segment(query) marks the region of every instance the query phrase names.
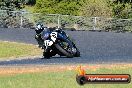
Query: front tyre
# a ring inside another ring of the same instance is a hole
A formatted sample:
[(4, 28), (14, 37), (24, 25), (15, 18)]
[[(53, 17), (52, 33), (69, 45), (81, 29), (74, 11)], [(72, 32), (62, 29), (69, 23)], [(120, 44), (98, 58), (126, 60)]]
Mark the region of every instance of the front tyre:
[(63, 54), (69, 58), (73, 58), (75, 56), (73, 54), (69, 52), (62, 48), (59, 44), (55, 44), (54, 46)]

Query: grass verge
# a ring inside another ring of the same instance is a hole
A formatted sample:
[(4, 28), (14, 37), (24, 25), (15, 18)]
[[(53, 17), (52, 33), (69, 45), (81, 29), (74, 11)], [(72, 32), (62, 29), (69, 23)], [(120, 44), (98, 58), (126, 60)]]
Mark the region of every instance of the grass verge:
[[(37, 70), (36, 72), (36, 68), (34, 69), (33, 69), (34, 67), (31, 67), (30, 70), (35, 70), (31, 72), (33, 73), (19, 73), (11, 75), (0, 75), (0, 88), (131, 88), (132, 84), (131, 83), (127, 84), (87, 84), (83, 86), (78, 85), (76, 82), (75, 77), (77, 73), (75, 69), (76, 66), (69, 66), (71, 67), (65, 66), (57, 66), (59, 67), (54, 66), (51, 66), (47, 67), (36, 67), (41, 71)], [(118, 74), (127, 74), (125, 73), (132, 75), (132, 64), (131, 66), (123, 65), (116, 66), (111, 65), (107, 66), (100, 66), (97, 65), (93, 66), (86, 66), (87, 70), (86, 70), (88, 74), (94, 73), (107, 74), (111, 74), (109, 73)], [(20, 71), (22, 69), (20, 68), (16, 69)], [(57, 69), (64, 69), (62, 72), (62, 70), (60, 71)], [(45, 70), (45, 68), (50, 68), (47, 70)], [(27, 72), (29, 69), (28, 67), (28, 69)], [(27, 69), (26, 67), (25, 69)], [(53, 72), (52, 70), (53, 68)]]
[(13, 42), (0, 41), (0, 58), (2, 59), (11, 58), (9, 59), (14, 58), (29, 56), (34, 56), (42, 54), (42, 50), (37, 47), (37, 46), (30, 44), (19, 43)]

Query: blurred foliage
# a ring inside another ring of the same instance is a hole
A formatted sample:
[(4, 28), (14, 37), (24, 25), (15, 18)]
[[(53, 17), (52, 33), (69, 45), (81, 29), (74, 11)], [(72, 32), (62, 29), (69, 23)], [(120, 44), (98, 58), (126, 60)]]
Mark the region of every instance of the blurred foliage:
[(36, 0), (24, 0), (24, 3), (27, 5), (35, 5), (36, 4)]
[(7, 10), (11, 11), (24, 8), (24, 5), (35, 5), (36, 1), (37, 0), (0, 0), (0, 9), (3, 10)]
[(120, 18), (131, 18), (132, 16), (132, 8), (131, 10), (132, 6), (130, 3), (112, 3), (110, 4), (112, 8), (112, 13), (113, 17)]
[(132, 1), (130, 0), (0, 0), (0, 9), (4, 10), (8, 10), (10, 11), (24, 8), (25, 5), (33, 6), (33, 12), (37, 13), (50, 14), (56, 14), (69, 15), (80, 16), (97, 17), (99, 16), (104, 17), (108, 17), (125, 18), (132, 18)]
[(96, 17), (94, 16), (99, 17), (97, 16), (105, 17), (109, 17), (126, 18), (130, 18), (132, 17), (132, 13), (131, 8), (132, 7), (131, 0), (36, 0), (36, 2), (34, 12), (46, 14), (54, 14), (71, 15), (75, 15), (73, 16), (79, 15), (81, 16)]
[(70, 15), (79, 15), (79, 11), (78, 11), (81, 5), (80, 0), (37, 0), (36, 3), (35, 7), (35, 11), (33, 12), (37, 12), (47, 14), (55, 14)]
[(81, 15), (92, 17), (103, 17), (101, 16), (106, 17), (110, 17), (112, 13), (111, 12), (111, 8), (109, 6), (109, 0), (85, 0), (87, 1), (83, 2), (83, 6), (79, 9), (81, 10)]
[[(34, 5), (36, 1), (37, 0), (0, 0), (0, 12), (1, 10), (0, 15), (0, 27), (4, 27), (8, 28), (13, 27), (27, 27), (32, 26), (32, 23), (29, 22), (28, 18), (24, 17), (23, 16), (22, 12), (18, 11), (19, 10), (23, 9), (24, 7), (24, 5)], [(22, 19), (23, 23), (27, 23), (26, 24), (22, 24), (21, 26), (21, 18), (24, 18)]]
[(104, 30), (109, 31), (122, 32), (132, 32), (132, 25), (131, 27), (132, 23), (132, 20), (130, 19), (120, 19), (114, 18), (116, 19), (112, 18), (114, 19), (109, 19), (108, 21), (108, 18), (105, 22), (104, 20), (105, 25), (103, 25), (101, 29), (106, 29)]
[(23, 1), (17, 0), (0, 0), (0, 9), (3, 10), (7, 10), (12, 11), (17, 9), (21, 9), (22, 7), (22, 3), (21, 2)]

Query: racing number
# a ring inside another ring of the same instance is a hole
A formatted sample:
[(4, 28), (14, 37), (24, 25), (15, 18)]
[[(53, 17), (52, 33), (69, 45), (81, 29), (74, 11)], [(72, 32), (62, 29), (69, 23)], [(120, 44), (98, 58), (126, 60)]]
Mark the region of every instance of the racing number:
[(53, 32), (50, 34), (52, 41), (53, 39), (54, 43), (57, 37), (57, 32)]
[(44, 40), (45, 46), (50, 46), (54, 43), (53, 42), (49, 40), (45, 40), (45, 42)]

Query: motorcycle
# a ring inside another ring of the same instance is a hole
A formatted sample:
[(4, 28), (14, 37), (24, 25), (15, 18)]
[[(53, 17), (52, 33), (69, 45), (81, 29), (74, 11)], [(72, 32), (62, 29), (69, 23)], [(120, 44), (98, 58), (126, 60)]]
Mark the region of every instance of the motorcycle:
[(51, 31), (51, 29), (50, 31), (48, 27), (47, 29), (43, 29), (45, 30), (43, 31), (41, 36), (44, 41), (43, 46), (44, 51), (43, 54), (44, 58), (49, 58), (56, 55), (57, 54), (61, 56), (65, 56), (69, 58), (76, 57), (80, 57), (80, 53), (78, 48), (77, 48), (75, 44), (65, 32), (60, 28), (56, 28), (56, 29)]

